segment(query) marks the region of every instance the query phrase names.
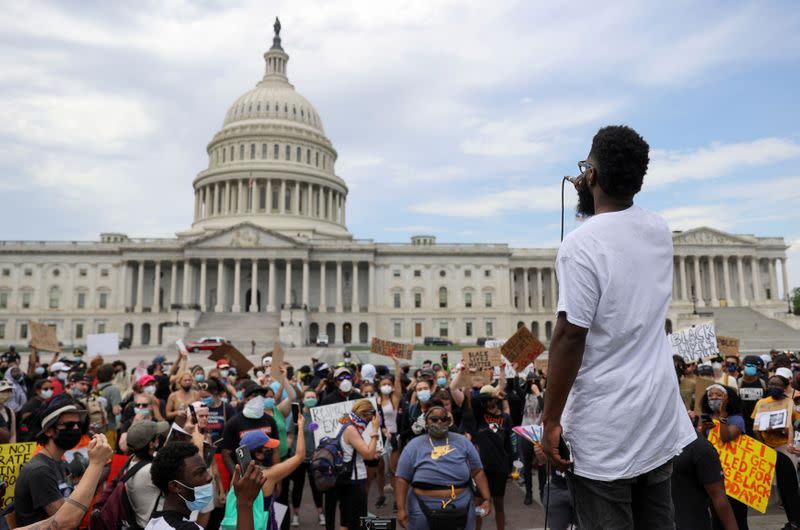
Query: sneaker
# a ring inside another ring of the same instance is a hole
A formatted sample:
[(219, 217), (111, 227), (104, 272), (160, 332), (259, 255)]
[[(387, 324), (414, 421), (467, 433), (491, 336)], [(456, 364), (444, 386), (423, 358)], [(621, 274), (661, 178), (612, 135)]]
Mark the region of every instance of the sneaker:
[(318, 516), (319, 522), (319, 526), (326, 526), (326, 519), (324, 514), (323, 513), (319, 513)]
[(294, 527), (300, 527), (298, 515), (293, 515), (291, 521), (291, 526)]
[(382, 496), (379, 496), (375, 504), (376, 508), (382, 508), (386, 503), (386, 496), (384, 495), (380, 495)]

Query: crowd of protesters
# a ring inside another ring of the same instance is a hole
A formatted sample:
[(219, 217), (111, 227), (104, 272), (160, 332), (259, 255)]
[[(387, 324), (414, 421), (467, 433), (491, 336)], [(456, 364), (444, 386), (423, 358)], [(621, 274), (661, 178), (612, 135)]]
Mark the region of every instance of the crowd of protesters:
[[(563, 473), (549, 473), (541, 446), (511, 431), (514, 426), (540, 426), (547, 391), (546, 372), (530, 366), (518, 374), (502, 366), (483, 372), (448, 363), (446, 356), (414, 366), (393, 356), (383, 365), (361, 364), (346, 353), (334, 366), (313, 359), (307, 366), (273, 365), (270, 353), (264, 354), (249, 373), (240, 373), (225, 359), (193, 365), (188, 354), (180, 352), (172, 364), (159, 354), (145, 370), (129, 370), (123, 361), (85, 360), (80, 350), (46, 363), (33, 351), (26, 369), (13, 349), (0, 357), (0, 443), (37, 442), (35, 454), (16, 478), (14, 502), (7, 506), (0, 525), (33, 526), (60, 522), (59, 528), (109, 528), (113, 517), (125, 517), (126, 528), (243, 528), (243, 518), (254, 528), (360, 528), (360, 519), (389, 503), (401, 526), (414, 529), (479, 528), (486, 517), (493, 517), (497, 529), (506, 528), (504, 499), (509, 485), (518, 480), (526, 506), (538, 499), (547, 506), (550, 528), (566, 528), (576, 524), (572, 499)], [(771, 355), (720, 358), (699, 366), (674, 358), (679, 387), (699, 437), (673, 461), (672, 492), (677, 528), (747, 528), (747, 506), (726, 495), (719, 456), (706, 438), (715, 427), (725, 443), (747, 434), (778, 450), (775, 481), (788, 528), (800, 528), (797, 464), (800, 453), (791, 437), (797, 420), (800, 428), (800, 363), (795, 356), (773, 351)], [(341, 417), (337, 439), (348, 473), (336, 478), (336, 487), (320, 491), (314, 469), (315, 447), (311, 408), (350, 401), (352, 410)], [(786, 427), (760, 431), (753, 421), (762, 406), (784, 400), (793, 422)], [(110, 455), (124, 455), (125, 465), (107, 482)], [(237, 467), (237, 448), (246, 447), (252, 462), (245, 471)], [(711, 383), (702, 394), (699, 414), (694, 414), (696, 389), (702, 378)], [(303, 496), (310, 491), (316, 511), (301, 511)], [(282, 523), (276, 516), (275, 504), (289, 506)], [(122, 507), (113, 488), (124, 483)], [(368, 501), (371, 488), (377, 489), (372, 509)]]

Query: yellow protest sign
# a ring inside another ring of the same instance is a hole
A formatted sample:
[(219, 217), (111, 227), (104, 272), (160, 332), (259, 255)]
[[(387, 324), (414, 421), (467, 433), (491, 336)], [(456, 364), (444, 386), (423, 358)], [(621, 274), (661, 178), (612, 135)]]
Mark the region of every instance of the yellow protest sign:
[(25, 442), (27, 443), (4, 444), (0, 444), (0, 476), (9, 483), (2, 501), (0, 508), (4, 508), (14, 500), (16, 482), (19, 475), (21, 466), (30, 460), (36, 446), (36, 442)]
[(725, 487), (727, 495), (763, 513), (766, 511), (774, 473), (777, 454), (775, 450), (746, 435), (742, 435), (732, 442), (723, 443), (719, 434), (720, 427), (717, 423), (709, 433), (708, 438), (719, 454), (725, 478)]

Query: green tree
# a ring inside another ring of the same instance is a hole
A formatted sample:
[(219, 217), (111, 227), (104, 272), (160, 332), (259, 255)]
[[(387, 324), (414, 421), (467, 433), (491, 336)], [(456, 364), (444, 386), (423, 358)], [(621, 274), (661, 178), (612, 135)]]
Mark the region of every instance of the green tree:
[(800, 315), (800, 287), (797, 287), (792, 290), (791, 297), (793, 313), (795, 315)]

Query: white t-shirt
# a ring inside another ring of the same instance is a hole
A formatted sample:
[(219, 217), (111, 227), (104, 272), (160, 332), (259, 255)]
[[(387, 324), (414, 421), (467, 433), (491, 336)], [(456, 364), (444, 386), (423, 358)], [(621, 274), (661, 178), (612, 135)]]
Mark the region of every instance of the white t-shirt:
[(568, 398), (562, 418), (564, 436), (571, 443), (576, 476), (605, 481), (635, 477), (659, 467), (681, 452), (696, 436), (681, 399), (673, 365), (672, 353), (664, 328), (673, 282), (673, 244), (670, 230), (662, 217), (633, 205), (624, 211), (596, 215), (565, 237), (558, 253), (556, 263), (560, 291), (557, 312), (564, 312), (569, 323), (588, 329), (582, 364)]

